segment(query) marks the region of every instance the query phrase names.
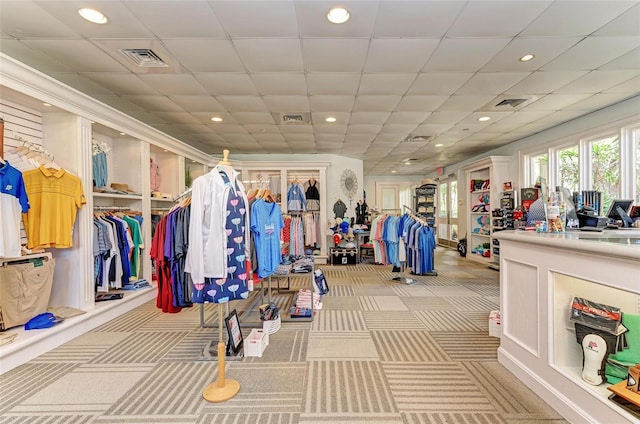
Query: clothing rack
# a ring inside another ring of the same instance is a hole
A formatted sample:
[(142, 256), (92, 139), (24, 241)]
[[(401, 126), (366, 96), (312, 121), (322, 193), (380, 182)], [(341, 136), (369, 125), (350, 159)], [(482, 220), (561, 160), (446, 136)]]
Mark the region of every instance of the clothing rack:
[(94, 206), (93, 209), (97, 211), (130, 211), (131, 209), (130, 207), (114, 206)]
[(173, 202), (176, 202), (187, 196), (191, 195), (192, 189), (193, 188), (189, 188), (179, 195), (177, 196), (172, 199)]

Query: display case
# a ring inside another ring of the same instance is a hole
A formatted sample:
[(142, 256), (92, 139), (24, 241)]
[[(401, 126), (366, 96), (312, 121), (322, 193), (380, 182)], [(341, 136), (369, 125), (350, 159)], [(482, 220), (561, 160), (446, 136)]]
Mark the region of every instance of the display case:
[(431, 227), (435, 226), (436, 214), (436, 184), (425, 184), (415, 189), (415, 197), (414, 212), (425, 220)]

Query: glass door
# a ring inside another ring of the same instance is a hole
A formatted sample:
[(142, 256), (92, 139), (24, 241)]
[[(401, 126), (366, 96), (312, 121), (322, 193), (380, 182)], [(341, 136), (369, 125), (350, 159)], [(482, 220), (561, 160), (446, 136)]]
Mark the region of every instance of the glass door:
[(438, 203), (437, 207), (438, 211), (436, 222), (438, 239), (438, 244), (456, 248), (459, 236), (458, 231), (458, 183), (456, 177), (439, 181), (438, 190)]

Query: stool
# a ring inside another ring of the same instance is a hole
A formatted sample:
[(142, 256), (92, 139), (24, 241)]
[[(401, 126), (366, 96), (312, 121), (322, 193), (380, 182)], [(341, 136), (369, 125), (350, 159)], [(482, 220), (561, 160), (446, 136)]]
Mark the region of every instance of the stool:
[(365, 258), (373, 261), (374, 259), (374, 253), (373, 244), (371, 243), (360, 244), (360, 257), (361, 263)]

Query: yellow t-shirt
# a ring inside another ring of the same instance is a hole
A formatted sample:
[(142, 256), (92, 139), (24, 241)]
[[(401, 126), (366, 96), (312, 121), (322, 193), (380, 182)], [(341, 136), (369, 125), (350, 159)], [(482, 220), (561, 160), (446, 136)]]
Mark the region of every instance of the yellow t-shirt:
[(72, 246), (72, 232), (78, 209), (86, 202), (83, 192), (81, 180), (63, 169), (58, 170), (41, 167), (36, 169), (23, 172), (23, 177), (27, 194), (29, 198), (31, 207), (27, 213), (22, 215), (27, 236), (27, 245), (29, 249), (46, 247), (67, 248)]

